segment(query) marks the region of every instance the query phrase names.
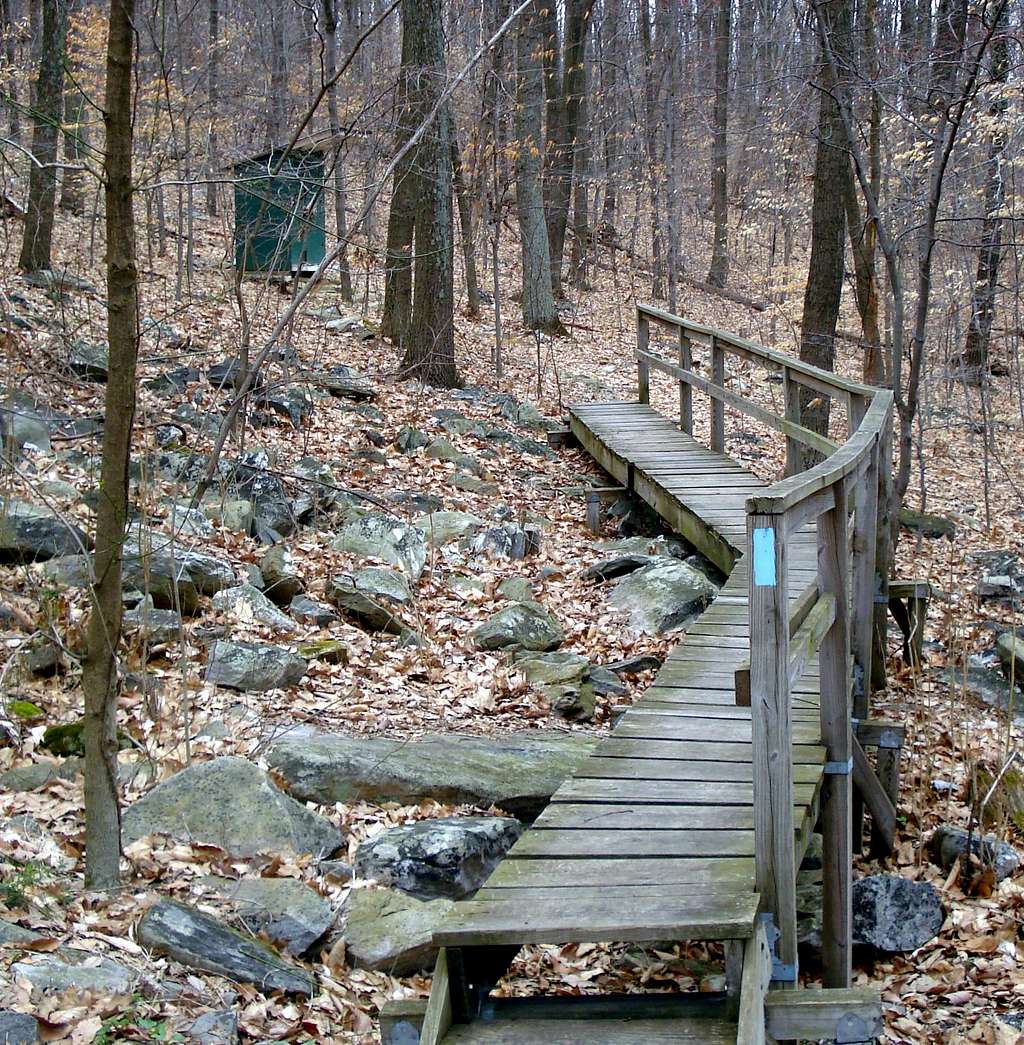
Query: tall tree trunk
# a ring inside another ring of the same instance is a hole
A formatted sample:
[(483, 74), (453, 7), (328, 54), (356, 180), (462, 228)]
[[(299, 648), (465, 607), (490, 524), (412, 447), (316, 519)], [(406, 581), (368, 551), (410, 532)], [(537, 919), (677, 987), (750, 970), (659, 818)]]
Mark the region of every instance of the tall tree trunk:
[(63, 69), (67, 23), (67, 0), (42, 0), (42, 34), (47, 44), (40, 48), (38, 72), (34, 94), (32, 155), (24, 232), (19, 264), (22, 270), (30, 272), (51, 267), (51, 248), (56, 198), (58, 141), (63, 107)]
[[(803, 308), (800, 350), (800, 359), (824, 369), (833, 370), (835, 363), (835, 337), (844, 273), (846, 222), (844, 190), (851, 176), (845, 127), (836, 100), (836, 94), (846, 89), (844, 82), (832, 76), (828, 63), (823, 60), (821, 71), (823, 86), (819, 94), (819, 112), (811, 219), (811, 248)], [(838, 0), (823, 7), (833, 48), (838, 55), (848, 56), (852, 17), (850, 0)], [(803, 425), (825, 435), (829, 429), (830, 397), (803, 393), (801, 415)], [(821, 458), (818, 453), (804, 449), (804, 463), (809, 466)]]
[[(385, 248), (384, 297), (380, 330), (381, 337), (390, 340), (394, 345), (403, 349), (412, 319), (413, 287), (413, 251), (415, 212), (419, 192), (416, 153), (415, 147), (395, 166)], [(412, 135), (416, 127), (411, 94), (413, 87), (413, 43), (403, 31), (401, 45), (401, 62), (396, 93), (396, 105), (398, 109), (395, 149), (400, 150)]]
[(662, 159), (659, 154), (658, 139), (659, 122), (656, 111), (658, 93), (658, 83), (649, 5), (643, 0), (639, 5), (641, 42), (644, 62), (644, 91), (645, 145), (647, 153), (651, 233), (652, 263), (652, 296), (657, 299), (665, 299), (665, 289), (663, 263), (661, 223), (663, 219), (662, 207), (663, 195), (661, 188), (664, 177)]
[(1002, 253), (1002, 211), (1005, 199), (1005, 177), (1003, 169), (1003, 158), (1006, 145), (1005, 118), (1007, 103), (1004, 93), (1009, 71), (1008, 39), (1006, 33), (997, 27), (998, 35), (993, 38), (990, 62), (990, 75), (994, 88), (994, 97), (988, 111), (993, 124), (986, 166), (985, 215), (982, 225), (976, 279), (972, 292), (970, 323), (962, 356), (967, 380), (978, 385), (983, 384), (988, 368), (988, 354), (991, 329), (994, 317), (998, 274)]
[(467, 295), (466, 315), (473, 317), (478, 316), (480, 311), (480, 299), (476, 260), (476, 249), (472, 203), (463, 170), (462, 157), (453, 117), (451, 123), (451, 157), (453, 180), (459, 215), (464, 272)]
[(59, 205), (60, 209), (80, 217), (84, 212), (84, 195), (83, 172), (71, 166), (81, 164), (88, 150), (87, 130), (85, 123), (87, 100), (76, 85), (64, 92), (64, 122), (63, 131), (65, 160), (70, 165), (63, 170)]
[(219, 142), (218, 131), (220, 63), (220, 0), (208, 0), (208, 40), (207, 95), (209, 126), (208, 133), (208, 180), (206, 188), (206, 206), (209, 216), (216, 216), (218, 212), (218, 185), (216, 180), (219, 175)]
[[(846, 179), (844, 190), (847, 222), (855, 269), (856, 304), (861, 321), (863, 354), (862, 373), (866, 383), (881, 386), (886, 381), (879, 316), (879, 299), (876, 258), (877, 230), (874, 220), (862, 213), (855, 180), (852, 176)], [(877, 84), (880, 73), (877, 51), (877, 0), (866, 0), (863, 9), (863, 51), (868, 71), (869, 91), (868, 140), (871, 191), (876, 200), (880, 198), (881, 184), (881, 99)]]
[(519, 220), (523, 270), (522, 305), (523, 324), (528, 329), (562, 334), (564, 330), (557, 314), (552, 286), (551, 264), (541, 181), (541, 167), (543, 86), (541, 76), (541, 53), (544, 43), (540, 11), (549, 0), (536, 0), (521, 17), (517, 39), (517, 80), (515, 122), (517, 145), (515, 164), (517, 212)]
[(352, 279), (348, 259), (346, 241), (348, 237), (344, 167), (342, 149), (339, 141), (341, 129), (337, 100), (337, 88), (334, 82), (337, 74), (337, 38), (338, 22), (336, 14), (335, 0), (322, 0), (322, 10), (324, 21), (325, 76), (329, 85), (327, 97), (330, 133), (337, 143), (333, 155), (333, 165), (335, 233), (341, 250), (338, 259), (339, 273), (339, 293), (342, 300), (350, 304), (353, 299)]
[[(588, 22), (593, 0), (566, 0), (564, 47), (560, 85), (557, 89), (557, 103), (549, 105), (548, 145), (544, 192), (553, 288), (557, 296), (561, 291), (561, 274), (572, 189), (574, 165), (584, 85), (584, 66)], [(552, 2), (547, 9), (555, 9)]]
[(134, 415), (138, 336), (138, 280), (132, 200), (132, 99), (134, 44), (134, 0), (111, 0), (107, 50), (105, 114), (106, 139), (104, 165), (107, 249), (107, 313), (110, 371), (106, 390), (100, 491), (97, 513), (93, 605), (87, 626), (83, 682), (85, 701), (84, 739), (85, 743), (86, 887), (110, 891), (119, 884), (120, 826), (117, 785), (117, 653), (122, 627), (122, 556), (128, 506), (129, 463)]
[(13, 8), (13, 0), (0, 0), (0, 30), (3, 34), (3, 52), (6, 69), (6, 87), (8, 99), (10, 135), (15, 142), (21, 142), (21, 126), (17, 64), (16, 33), (16, 21)]
[[(453, 276), (452, 136), (450, 111), (445, 107), (427, 128), (416, 150), (419, 189), (414, 222), (416, 247), (412, 322), (407, 336), (401, 370), (408, 375), (441, 387), (457, 387), (461, 384), (455, 362), (453, 317), (454, 303)], [(403, 40), (408, 37), (412, 44), (413, 76), (409, 97), (417, 126), (422, 124), (438, 103), (445, 84), (445, 45), (442, 0), (420, 0), (402, 5)]]
[(601, 218), (601, 233), (614, 241), (617, 203), (617, 189), (616, 182), (621, 129), (620, 125), (617, 86), (617, 67), (620, 60), (622, 27), (619, 23), (620, 0), (606, 0), (600, 31), (602, 52), (600, 68), (601, 91), (603, 114), (603, 132), (605, 187)]
[(270, 30), (271, 34), (271, 70), (268, 105), (268, 135), (270, 148), (281, 144), (285, 137), (286, 105), (285, 93), (287, 72), (286, 61), (285, 25), (287, 6), (271, 0)]
[(727, 281), (729, 264), (728, 251), (728, 114), (731, 35), (731, 12), (732, 0), (719, 0), (715, 50), (715, 83), (714, 128), (712, 166), (712, 194), (714, 225), (713, 250), (707, 281), (713, 287), (724, 287)]

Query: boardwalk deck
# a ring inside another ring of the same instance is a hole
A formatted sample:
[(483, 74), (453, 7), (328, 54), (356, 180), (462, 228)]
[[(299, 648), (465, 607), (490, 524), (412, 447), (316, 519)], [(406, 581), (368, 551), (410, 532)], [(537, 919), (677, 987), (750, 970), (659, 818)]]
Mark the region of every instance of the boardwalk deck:
[[(728, 577), (712, 604), (686, 631), (645, 693), (563, 785), (474, 897), (458, 903), (432, 938), (442, 948), (420, 1039), (423, 1045), (460, 1042), (765, 1042), (768, 1000), (774, 1027), (805, 1028), (817, 1040), (849, 1016), (867, 1028), (879, 1006), (850, 990), (851, 779), (856, 778), (878, 824), (896, 822), (851, 733), (851, 697), (867, 706), (862, 681), (871, 677), (873, 605), (886, 583), (884, 541), (876, 542), (878, 487), (887, 481), (892, 394), (855, 385), (771, 350), (641, 304), (638, 308), (638, 402), (589, 403), (570, 410), (571, 434), (619, 484), (641, 498)], [(538, 998), (513, 1011), (488, 995), (522, 944), (725, 940), (730, 997), (694, 1006), (692, 994), (667, 999), (589, 999), (578, 1008)], [(795, 873), (820, 812), (824, 829), (824, 990), (794, 1006), (791, 992), (769, 993), (770, 982), (794, 986), (797, 979)], [(770, 488), (724, 452), (725, 403), (786, 434), (788, 479)], [(787, 407), (783, 418), (727, 387), (726, 351), (782, 375)], [(801, 425), (793, 390), (802, 384), (846, 406), (849, 439), (840, 447)], [(652, 368), (679, 381), (681, 428), (656, 412), (647, 403)], [(692, 388), (712, 397), (711, 450), (688, 434)], [(678, 336), (679, 366), (647, 350), (652, 321)], [(710, 381), (691, 369), (694, 340), (710, 348)], [(798, 475), (800, 443), (827, 455), (822, 464)]]
[[(746, 535), (746, 497), (765, 485), (729, 457), (708, 451), (645, 405), (634, 403), (606, 403), (575, 407), (569, 416), (573, 434), (606, 470), (638, 494), (729, 576), (718, 597), (673, 650), (648, 691), (554, 795), (548, 808), (519, 840), (474, 899), (461, 902), (434, 938), (436, 943), (451, 948), (594, 941), (742, 940), (752, 936), (758, 907), (754, 884), (754, 831), (750, 709), (736, 706), (733, 673), (749, 655), (748, 574), (742, 551)], [(794, 819), (798, 854), (807, 844), (817, 813), (825, 751), (820, 741), (816, 662), (810, 664), (794, 695)], [(735, 1041), (735, 1024), (698, 1022), (695, 1031), (675, 1019), (639, 1021), (632, 1031), (620, 1027), (606, 1040)], [(530, 1028), (538, 1037), (501, 1037), (477, 1023), (455, 1027), (444, 1041), (577, 1040), (574, 1028), (562, 1027), (553, 1038), (541, 1020)], [(815, 552), (812, 539), (799, 543), (791, 567), (796, 576), (813, 577)]]

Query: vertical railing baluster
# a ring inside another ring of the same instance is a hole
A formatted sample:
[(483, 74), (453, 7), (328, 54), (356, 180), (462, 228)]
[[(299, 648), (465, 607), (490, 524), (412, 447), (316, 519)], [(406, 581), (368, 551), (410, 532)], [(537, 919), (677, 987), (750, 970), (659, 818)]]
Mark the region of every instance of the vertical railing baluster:
[(795, 985), (797, 958), (794, 830), (788, 649), (789, 645), (789, 619), (785, 515), (763, 515), (750, 512), (748, 516), (750, 644), (750, 672), (756, 885), (764, 910), (772, 915), (780, 935), (776, 945), (781, 985)]
[[(692, 408), (692, 389), (687, 381), (679, 380), (679, 401), (680, 423), (681, 430), (692, 436), (693, 429)], [(679, 367), (688, 370), (692, 370), (692, 345), (684, 327), (679, 326)]]
[[(716, 452), (723, 453), (725, 449), (725, 437), (724, 404), (720, 399), (712, 398), (711, 405), (711, 417), (710, 448)], [(713, 384), (724, 388), (725, 382), (725, 353), (717, 338), (712, 334), (710, 343), (711, 353), (711, 380)]]
[(821, 802), (821, 817), (823, 829), (823, 913), (822, 930), (824, 983), (825, 987), (849, 987), (851, 970), (852, 752), (850, 701), (848, 590), (849, 565), (847, 481), (841, 478), (834, 486), (834, 506), (817, 519), (819, 589), (822, 595), (832, 595), (835, 600), (835, 617), (819, 648), (821, 734), (827, 752)]
[(638, 311), (637, 318), (637, 344), (638, 356), (637, 360), (638, 374), (638, 402), (647, 405), (650, 401), (649, 378), (649, 364), (642, 354), (649, 351), (649, 321), (646, 315)]
[[(800, 392), (799, 385), (791, 378), (789, 368), (784, 368), (783, 374), (784, 415), (787, 421), (799, 424), (801, 420), (800, 399)], [(787, 435), (786, 440), (786, 458), (785, 473), (787, 477), (797, 474), (803, 470), (802, 452), (800, 443), (792, 437)]]

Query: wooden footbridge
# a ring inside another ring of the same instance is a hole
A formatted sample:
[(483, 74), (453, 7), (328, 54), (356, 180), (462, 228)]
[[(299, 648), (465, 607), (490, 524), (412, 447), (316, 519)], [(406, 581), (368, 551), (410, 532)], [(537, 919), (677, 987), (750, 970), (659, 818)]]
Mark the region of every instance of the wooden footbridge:
[[(639, 401), (584, 404), (570, 410), (570, 432), (615, 480), (647, 502), (671, 526), (729, 575), (712, 606), (686, 632), (645, 694), (563, 786), (474, 898), (459, 903), (434, 938), (442, 948), (419, 1040), (423, 1043), (755, 1043), (802, 1038), (855, 1042), (874, 1038), (880, 1013), (877, 994), (851, 988), (851, 861), (864, 801), (878, 836), (892, 844), (894, 806), (864, 752), (880, 735), (867, 716), (877, 611), (886, 601), (887, 541), (876, 539), (890, 475), (891, 393), (850, 382), (757, 344), (645, 306), (638, 306)], [(497, 999), (490, 992), (523, 944), (601, 941), (656, 943), (723, 940), (728, 987), (721, 996), (688, 993), (569, 998)], [(798, 989), (795, 874), (811, 834), (819, 822), (823, 833), (823, 989)], [(726, 418), (742, 413), (783, 434), (787, 444), (787, 477), (770, 487), (726, 454)], [(848, 436), (840, 446), (798, 423), (802, 389), (844, 410)], [(740, 393), (726, 366), (738, 360), (747, 380), (774, 380), (786, 408), (778, 414)], [(679, 383), (678, 425), (649, 407), (649, 381), (655, 371)], [(694, 438), (693, 391), (711, 397), (709, 445)], [(651, 324), (670, 335), (672, 359), (651, 351)], [(824, 459), (801, 472), (801, 447), (810, 447)]]

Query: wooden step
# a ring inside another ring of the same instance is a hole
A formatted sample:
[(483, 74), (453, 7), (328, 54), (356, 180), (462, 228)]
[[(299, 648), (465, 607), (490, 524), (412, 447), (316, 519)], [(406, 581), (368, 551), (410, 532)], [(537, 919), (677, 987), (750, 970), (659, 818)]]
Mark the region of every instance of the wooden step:
[(648, 1045), (652, 1043), (675, 1043), (679, 1045), (737, 1045), (736, 1025), (725, 1020), (679, 1019), (564, 1020), (548, 1019), (485, 1022), (479, 1020), (470, 1024), (453, 1026), (442, 1040), (445, 1045)]

